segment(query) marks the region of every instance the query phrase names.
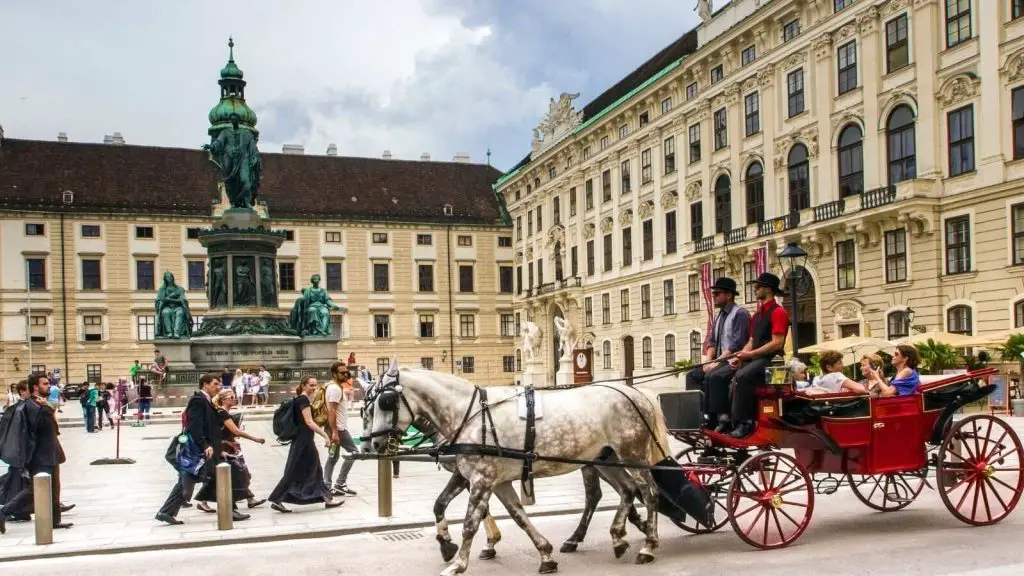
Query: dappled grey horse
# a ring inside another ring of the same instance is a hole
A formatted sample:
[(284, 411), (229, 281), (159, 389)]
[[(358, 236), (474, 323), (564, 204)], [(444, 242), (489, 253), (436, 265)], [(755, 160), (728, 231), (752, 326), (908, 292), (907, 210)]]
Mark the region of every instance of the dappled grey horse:
[[(419, 369), (399, 369), (396, 362), (382, 378), (375, 396), (370, 435), (372, 449), (383, 452), (388, 446), (388, 435), (402, 434), (417, 417), (427, 418), (454, 444), (472, 448), (457, 455), (456, 464), (459, 474), (469, 482), (469, 503), (463, 527), (463, 542), (458, 555), (441, 576), (463, 573), (468, 567), (471, 542), (487, 513), (490, 495), (497, 496), (517, 524), (528, 534), (541, 556), (540, 573), (557, 571), (557, 563), (551, 558), (552, 546), (532, 525), (512, 485), (521, 478), (522, 461), (475, 453), (483, 438), (508, 448), (525, 446), (525, 427), (519, 416), (515, 389), (489, 388), (487, 402), (480, 402), (480, 389), (458, 376)], [(648, 468), (667, 456), (668, 438), (659, 404), (639, 390), (625, 386), (601, 384), (560, 391), (536, 391), (544, 406), (544, 417), (536, 421), (535, 453), (544, 456), (533, 464), (533, 475), (538, 478), (564, 474), (583, 467), (582, 462), (626, 463), (634, 468), (598, 465), (604, 476), (621, 489), (619, 505), (610, 528), (616, 558), (627, 551), (625, 521), (634, 499), (641, 498), (646, 508), (645, 542), (636, 559), (638, 563), (651, 562), (658, 544), (657, 525), (657, 491)], [(546, 459), (554, 457), (575, 462), (557, 462)]]
[[(469, 482), (459, 472), (453, 461), (442, 461), (438, 464), (453, 475), (437, 498), (433, 507), (436, 531), (442, 557), (445, 562), (451, 561), (460, 547), (452, 542), (446, 517), (446, 511), (451, 502), (469, 487)], [(585, 466), (580, 469), (583, 476), (585, 501), (583, 512), (578, 525), (571, 536), (562, 544), (560, 551), (564, 553), (574, 553), (586, 537), (592, 518), (603, 495), (600, 484), (602, 478), (620, 494), (622, 489), (614, 485), (611, 480), (603, 477), (600, 471), (592, 466)], [(478, 557), (484, 561), (496, 558), (495, 545), (501, 540), (502, 535), (492, 516), (488, 514), (483, 523), (487, 538), (485, 546)], [(443, 442), (443, 437), (431, 423), (422, 418), (417, 418), (414, 422), (414, 427), (433, 443)], [(632, 504), (627, 515), (628, 520), (642, 532), (646, 533), (646, 525)], [(373, 402), (367, 402), (361, 413), (364, 430), (369, 430), (372, 424)], [(368, 453), (371, 447), (369, 435), (363, 435), (361, 450)], [(374, 393), (368, 389), (367, 398), (371, 400)], [(635, 486), (631, 485), (630, 490), (636, 491)]]

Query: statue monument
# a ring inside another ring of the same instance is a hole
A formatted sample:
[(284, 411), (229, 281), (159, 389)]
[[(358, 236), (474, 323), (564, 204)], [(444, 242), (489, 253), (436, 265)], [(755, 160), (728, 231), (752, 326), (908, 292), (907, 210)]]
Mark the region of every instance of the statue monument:
[(330, 311), (340, 309), (333, 301), (326, 290), (319, 287), (321, 280), (320, 274), (314, 274), (310, 279), (311, 286), (302, 290), (301, 295), (296, 301), (290, 315), (290, 326), (298, 335), (303, 336), (323, 337), (331, 335), (331, 324)]
[(291, 314), (280, 306), (277, 253), (286, 238), (285, 231), (271, 229), (256, 209), (263, 169), (258, 143), (257, 117), (244, 100), (246, 82), (233, 57), (234, 41), (229, 39), (229, 60), (220, 73), (220, 102), (209, 111), (209, 143), (202, 146), (211, 164), (211, 179), (217, 182), (221, 200), (215, 204), (211, 228), (199, 230), (198, 241), (207, 251), (207, 308), (203, 313), (203, 321), (193, 329), (191, 311), (183, 289), (175, 284), (173, 275), (167, 273), (156, 299), (158, 347), (177, 370), (216, 370), (262, 366), (292, 370), (301, 368), (324, 370), (338, 358), (337, 339), (331, 336), (331, 312), (342, 310), (319, 285), (320, 277), (314, 275), (312, 283), (297, 300)]
[(184, 288), (176, 285), (172, 272), (164, 272), (163, 284), (158, 291), (155, 303), (155, 339), (181, 339), (190, 337), (192, 333), (193, 322)]
[(520, 384), (524, 386), (543, 386), (545, 382), (542, 363), (537, 354), (542, 334), (540, 329), (533, 321), (525, 321), (522, 326), (522, 337), (521, 350), (523, 358), (523, 373), (520, 379)]
[(570, 322), (565, 318), (555, 316), (553, 321), (558, 339), (559, 345), (558, 367), (556, 373), (556, 386), (571, 385), (574, 381), (573, 358), (573, 351), (578, 340), (573, 338), (574, 332), (573, 328)]

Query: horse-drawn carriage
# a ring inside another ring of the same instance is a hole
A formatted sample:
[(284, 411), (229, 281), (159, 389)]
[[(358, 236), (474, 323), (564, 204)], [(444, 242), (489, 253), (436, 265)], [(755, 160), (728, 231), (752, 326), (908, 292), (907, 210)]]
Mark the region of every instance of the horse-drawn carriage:
[(791, 544), (807, 529), (813, 512), (816, 494), (833, 494), (845, 483), (866, 506), (884, 512), (899, 510), (912, 503), (932, 479), (944, 504), (957, 519), (976, 526), (998, 523), (1016, 507), (1024, 489), (1024, 450), (1016, 433), (1005, 421), (983, 413), (957, 420), (953, 418), (959, 409), (990, 394), (995, 388), (985, 385), (985, 378), (996, 371), (990, 368), (923, 384), (917, 394), (883, 398), (847, 393), (809, 395), (796, 391), (782, 368), (758, 394), (758, 425), (755, 433), (741, 440), (700, 428), (699, 391), (661, 395), (661, 403), (671, 435), (690, 446), (675, 456), (691, 481), (704, 487), (714, 501), (714, 521), (701, 522), (670, 505), (659, 510), (686, 531), (697, 533), (716, 531), (729, 522), (742, 540), (761, 549), (779, 548)]

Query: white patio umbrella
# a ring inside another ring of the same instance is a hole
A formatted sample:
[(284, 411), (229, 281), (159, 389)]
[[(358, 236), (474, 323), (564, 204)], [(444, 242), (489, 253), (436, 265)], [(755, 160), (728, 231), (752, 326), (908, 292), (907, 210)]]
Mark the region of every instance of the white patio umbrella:
[(957, 348), (965, 348), (973, 346), (970, 342), (974, 339), (970, 336), (939, 331), (931, 331), (923, 333), (912, 335), (908, 337), (895, 341), (896, 344), (906, 344), (915, 345), (924, 343), (930, 340), (940, 343), (944, 343)]
[(1006, 343), (1010, 336), (1024, 332), (1021, 328), (1005, 331), (990, 334), (971, 337), (969, 343), (965, 346), (982, 348), (993, 349)]
[(834, 351), (842, 353), (844, 364), (849, 365), (859, 361), (863, 355), (876, 353), (880, 351), (890, 353), (896, 347), (891, 341), (867, 336), (852, 336), (822, 343), (800, 349), (800, 352), (809, 354), (820, 353), (826, 351)]

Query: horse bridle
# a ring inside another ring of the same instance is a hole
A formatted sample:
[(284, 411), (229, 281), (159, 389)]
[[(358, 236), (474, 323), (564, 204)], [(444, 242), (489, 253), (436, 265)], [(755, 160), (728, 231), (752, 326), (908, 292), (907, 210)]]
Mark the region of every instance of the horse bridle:
[(396, 436), (401, 437), (406, 432), (397, 426), (402, 405), (408, 410), (413, 420), (417, 416), (402, 393), (402, 388), (399, 380), (400, 376), (396, 372), (394, 382), (385, 385), (383, 382), (385, 374), (381, 374), (377, 383), (372, 386), (364, 400), (362, 411), (375, 404), (381, 410), (390, 412), (392, 416), (390, 429), (377, 431), (364, 435), (367, 439), (383, 436)]

